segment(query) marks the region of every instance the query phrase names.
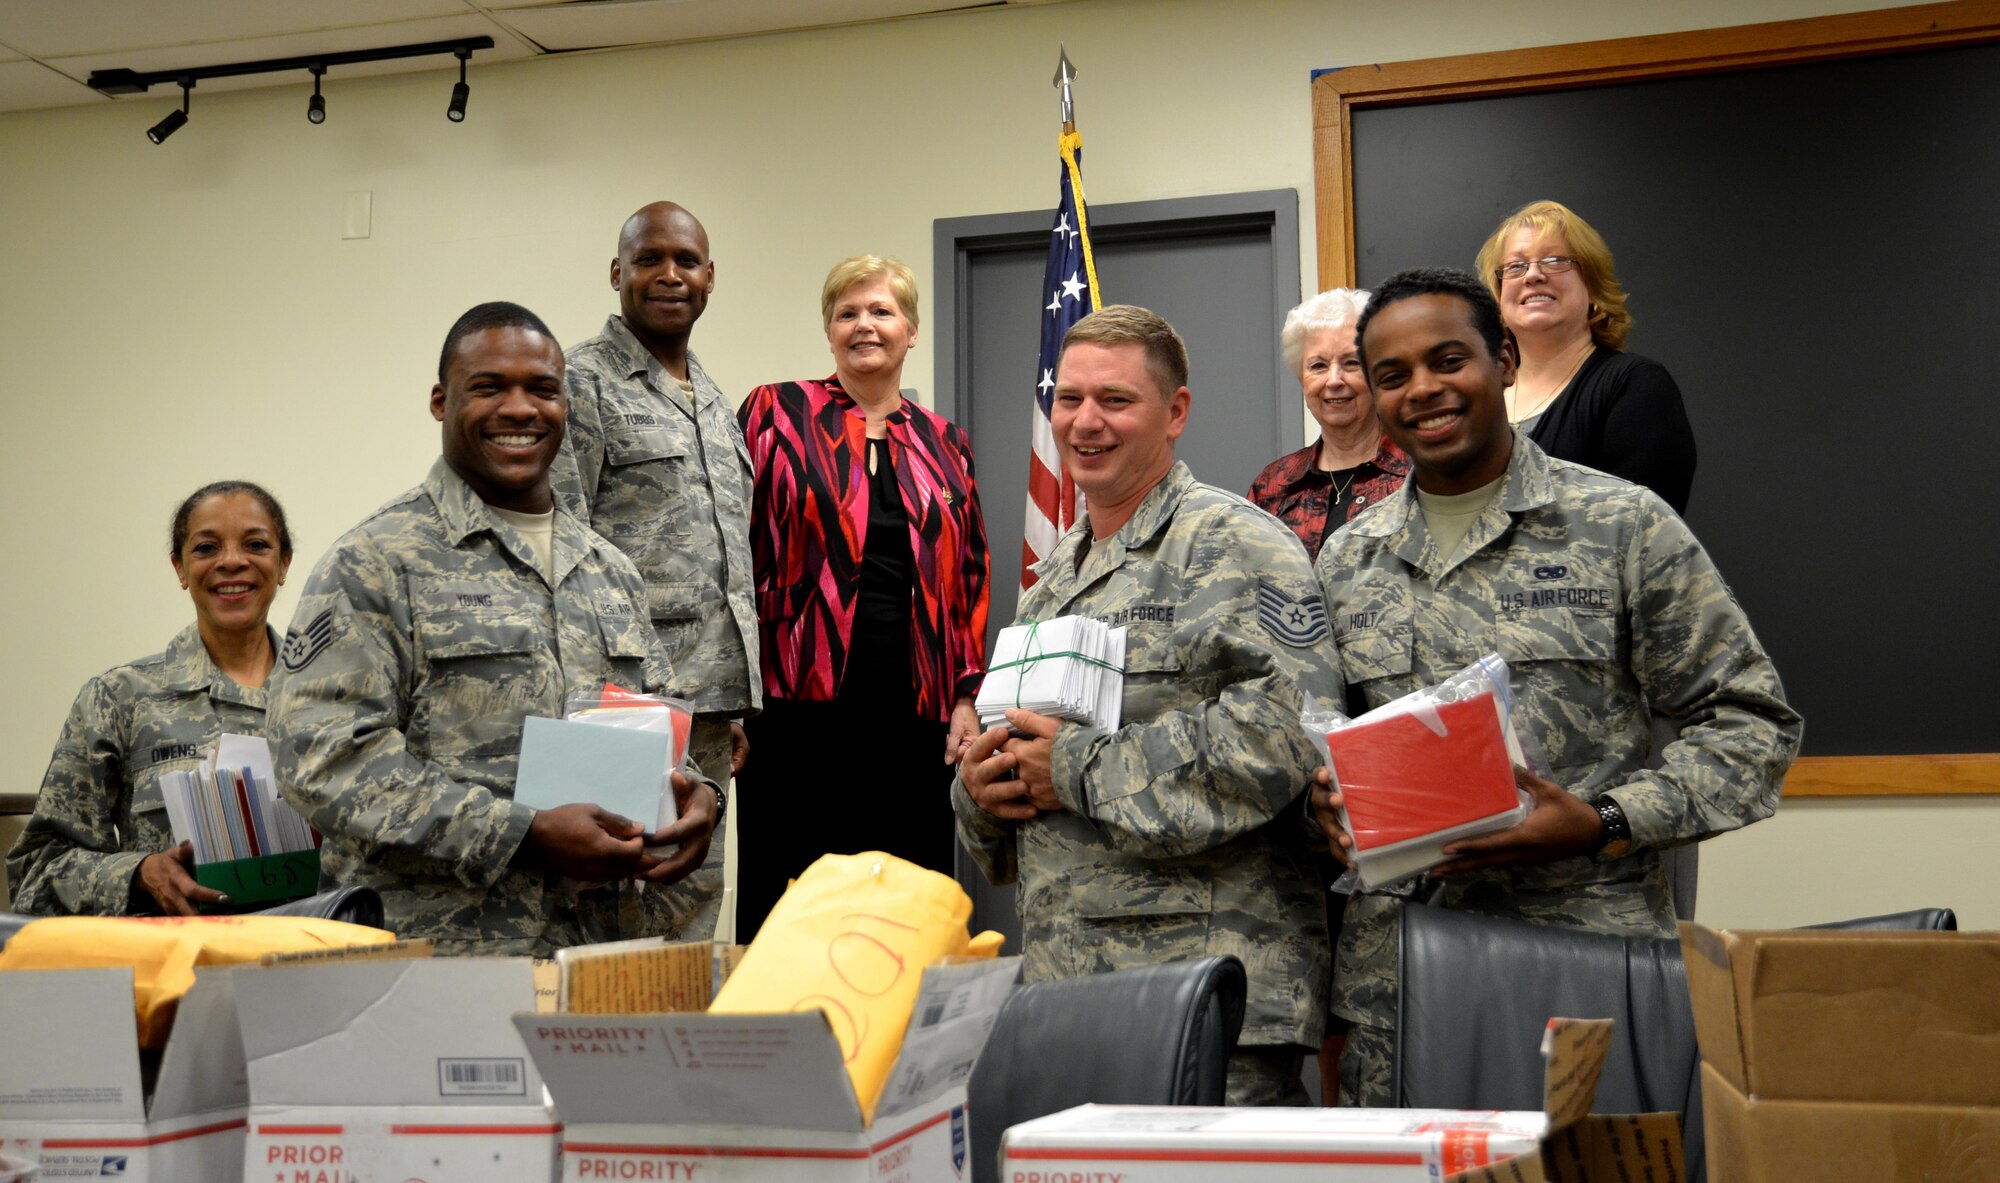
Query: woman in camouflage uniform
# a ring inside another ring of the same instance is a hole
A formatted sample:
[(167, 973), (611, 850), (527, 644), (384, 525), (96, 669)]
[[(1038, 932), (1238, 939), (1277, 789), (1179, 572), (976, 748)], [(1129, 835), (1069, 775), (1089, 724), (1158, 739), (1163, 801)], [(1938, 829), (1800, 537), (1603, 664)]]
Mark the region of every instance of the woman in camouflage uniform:
[(282, 509), (267, 491), (249, 482), (223, 481), (196, 490), (176, 510), (170, 536), (172, 565), (194, 604), (196, 620), (159, 653), (112, 669), (88, 681), (76, 699), (44, 778), (33, 816), (6, 859), (17, 911), (39, 914), (194, 913), (197, 903), (226, 902), (226, 896), (193, 882), (190, 844), (173, 842), (158, 782), (160, 774), (194, 768), (223, 732), (256, 736), (264, 732), (265, 686), (278, 647), (265, 619), (277, 589), (283, 582), (294, 551)]

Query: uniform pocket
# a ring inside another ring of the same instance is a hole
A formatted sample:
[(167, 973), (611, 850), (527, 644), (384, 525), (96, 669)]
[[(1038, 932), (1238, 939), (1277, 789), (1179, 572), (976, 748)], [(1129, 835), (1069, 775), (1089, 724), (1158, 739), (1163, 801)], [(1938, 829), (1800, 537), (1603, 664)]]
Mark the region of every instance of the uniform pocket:
[(420, 587), (413, 615), (413, 632), (427, 687), (416, 699), (409, 730), (412, 745), (436, 759), (514, 755), (526, 704), (550, 699), (555, 668), (548, 655), (551, 639), (542, 623), (543, 614), (525, 597), (471, 581), (449, 581)]
[(1407, 628), (1374, 628), (1337, 635), (1336, 640), (1340, 655), (1344, 679), (1349, 686), (1359, 686), (1383, 678), (1408, 678), (1412, 668), (1411, 635)]
[(706, 581), (649, 581), (646, 588), (648, 612), (652, 620), (662, 622), (692, 620), (698, 616), (705, 601), (715, 598)]
[(652, 461), (684, 457), (691, 452), (690, 442), (684, 433), (665, 425), (635, 428), (616, 433), (606, 440), (606, 464), (620, 467)]
[(1617, 617), (1609, 611), (1570, 610), (1545, 612), (1538, 615), (1502, 614), (1495, 622), (1496, 643), (1501, 656), (1511, 665), (1550, 661), (1596, 663), (1615, 661), (1617, 657)]
[(1206, 879), (1198, 876), (1169, 874), (1155, 868), (1143, 875), (1109, 869), (1076, 891), (1073, 910), (1078, 917), (1102, 927), (1112, 926), (1141, 917), (1209, 914), (1212, 904), (1212, 890)]

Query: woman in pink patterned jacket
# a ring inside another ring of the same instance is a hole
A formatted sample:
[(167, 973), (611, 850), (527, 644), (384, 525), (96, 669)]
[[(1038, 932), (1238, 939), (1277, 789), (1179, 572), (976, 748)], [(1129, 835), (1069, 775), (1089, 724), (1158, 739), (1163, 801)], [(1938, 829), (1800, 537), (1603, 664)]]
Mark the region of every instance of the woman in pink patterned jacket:
[(880, 849), (948, 874), (952, 871), (953, 828), (948, 796), (952, 764), (979, 729), (972, 703), (984, 670), (989, 571), (986, 540), (967, 437), (957, 426), (901, 395), (902, 365), (919, 332), (915, 278), (901, 262), (863, 254), (835, 266), (822, 289), (822, 313), (837, 373), (825, 379), (761, 386), (738, 411), (754, 467), (751, 533), (764, 679), (764, 712), (749, 722), (753, 755), (739, 778), (738, 938), (747, 941), (791, 878), (821, 854)]

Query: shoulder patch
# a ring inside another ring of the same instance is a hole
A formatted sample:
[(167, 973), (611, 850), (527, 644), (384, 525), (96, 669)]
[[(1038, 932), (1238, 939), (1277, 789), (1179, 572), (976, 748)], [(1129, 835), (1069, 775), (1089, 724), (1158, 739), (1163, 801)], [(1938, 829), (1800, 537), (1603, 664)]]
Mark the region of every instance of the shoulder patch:
[(295, 673), (304, 669), (329, 645), (336, 635), (333, 625), (333, 609), (327, 609), (314, 618), (304, 629), (288, 632), (280, 657), (287, 670)]
[(1328, 618), (1323, 597), (1316, 592), (1299, 599), (1295, 599), (1268, 581), (1260, 581), (1257, 598), (1259, 620), (1266, 631), (1283, 643), (1295, 647), (1309, 647), (1324, 639), (1328, 632)]

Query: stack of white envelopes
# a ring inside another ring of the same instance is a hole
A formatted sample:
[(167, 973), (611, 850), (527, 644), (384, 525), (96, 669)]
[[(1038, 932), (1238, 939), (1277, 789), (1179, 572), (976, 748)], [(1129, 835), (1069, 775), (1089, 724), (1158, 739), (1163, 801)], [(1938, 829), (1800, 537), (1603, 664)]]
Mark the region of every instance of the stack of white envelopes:
[(982, 725), (988, 728), (1005, 722), (1005, 710), (1016, 707), (1106, 730), (1116, 730), (1120, 724), (1126, 628), (1111, 628), (1092, 618), (1075, 615), (1050, 620), (1013, 625), (1000, 631), (984, 683), (975, 701)]

